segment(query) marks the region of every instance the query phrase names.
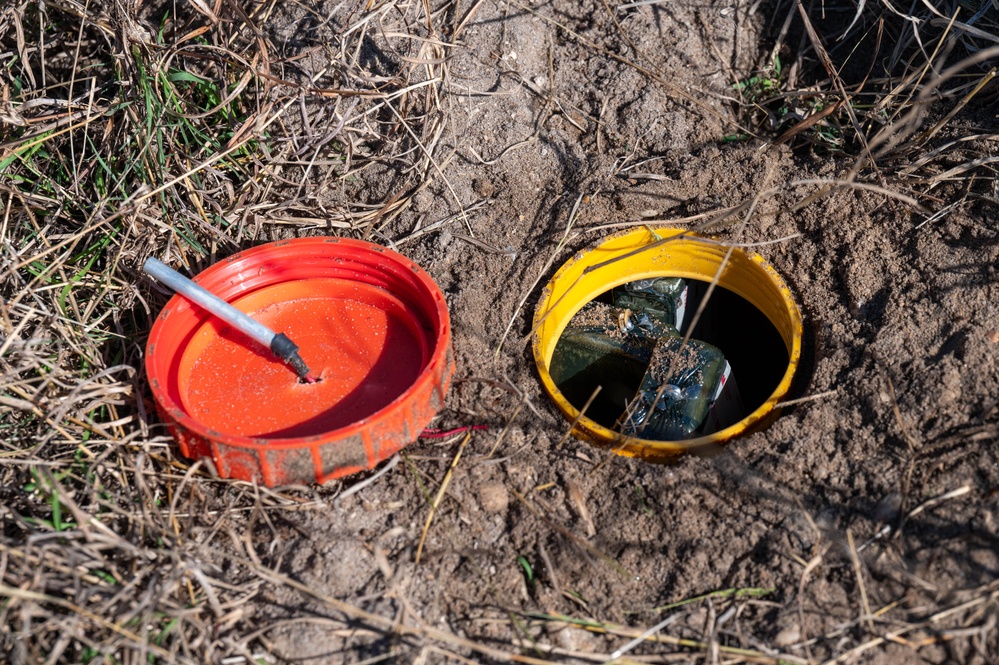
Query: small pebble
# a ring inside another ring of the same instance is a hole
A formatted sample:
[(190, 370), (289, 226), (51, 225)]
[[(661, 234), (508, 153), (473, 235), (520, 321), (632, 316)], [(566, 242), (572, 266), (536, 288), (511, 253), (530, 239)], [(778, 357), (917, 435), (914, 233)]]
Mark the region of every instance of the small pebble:
[(478, 195), (484, 198), (491, 198), (496, 192), (496, 187), (489, 180), (482, 178), (477, 178), (473, 180), (473, 189)]
[(598, 640), (593, 634), (585, 630), (571, 627), (567, 627), (559, 631), (555, 636), (555, 641), (563, 648), (573, 652), (593, 653), (599, 649), (600, 645)]
[(505, 487), (500, 483), (487, 483), (482, 485), (479, 491), (479, 499), (483, 510), (488, 513), (502, 513), (507, 510), (509, 503), (509, 496)]
[(796, 627), (789, 627), (781, 630), (776, 636), (774, 640), (774, 646), (781, 648), (789, 646), (798, 642), (801, 640), (801, 635), (800, 630)]

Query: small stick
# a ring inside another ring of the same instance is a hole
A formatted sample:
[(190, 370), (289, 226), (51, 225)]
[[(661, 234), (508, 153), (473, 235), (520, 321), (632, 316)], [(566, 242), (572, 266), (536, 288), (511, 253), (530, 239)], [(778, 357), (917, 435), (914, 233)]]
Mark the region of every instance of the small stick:
[(476, 425), (471, 425), (453, 428), (454, 429), (444, 430), (429, 428), (424, 429), (419, 436), (419, 438), (443, 438), (473, 430), (485, 430), (489, 429), (489, 425), (480, 424)]
[(395, 454), (385, 466), (370, 477), (353, 485), (342, 492), (334, 498), (334, 507), (337, 507), (343, 499), (362, 490), (368, 486), (374, 483), (397, 465), (400, 459), (399, 454)]
[(659, 632), (664, 628), (680, 619), (682, 615), (679, 612), (668, 617), (654, 626), (650, 628), (610, 655), (610, 661), (618, 659), (638, 646), (647, 639)]
[(857, 548), (851, 531), (848, 527), (846, 532), (850, 555), (856, 576), (861, 598), (861, 606), (868, 629), (871, 634), (875, 634), (873, 620), (873, 616), (867, 594), (863, 576), (863, 571)]
[(173, 290), (234, 327), (269, 349), (292, 368), (301, 379), (309, 383), (317, 382), (298, 353), (298, 346), (284, 334), (275, 332), (153, 257), (149, 257), (142, 268), (145, 272)]
[(442, 482), (426, 519), (416, 553), (415, 558), (415, 563), (419, 565), (421, 558), (423, 549), (432, 521), (441, 502), (453, 475), (453, 473), (460, 460), (465, 447), (471, 438), (472, 434), (470, 429), (465, 435), (459, 446), (450, 466)]

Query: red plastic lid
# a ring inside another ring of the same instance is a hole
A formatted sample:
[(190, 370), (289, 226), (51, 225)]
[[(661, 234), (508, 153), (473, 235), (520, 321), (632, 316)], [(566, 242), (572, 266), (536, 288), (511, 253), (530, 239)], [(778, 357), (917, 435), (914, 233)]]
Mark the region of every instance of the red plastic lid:
[(239, 331), (213, 321), (204, 323), (183, 352), (178, 376), (184, 410), (203, 424), (222, 433), (272, 439), (300, 437), (325, 433), (364, 419), (389, 404), (411, 386), (426, 362), (428, 340), (415, 325), (416, 317), (402, 302), (382, 289), (347, 280), (313, 279), (274, 285), (235, 300), (232, 304), (275, 331), (282, 331), (299, 346), (299, 353), (319, 382), (311, 384), (301, 383), (292, 369)]
[(194, 280), (277, 332), (283, 332), (299, 346), (299, 353), (319, 382), (306, 385), (270, 351), (178, 295), (169, 302), (154, 325), (147, 348), (147, 372), (157, 404), (186, 456), (213, 458), (220, 475), (261, 480), (270, 485), (332, 478), (373, 466), (416, 438), (440, 407), (453, 370), (448, 315), (440, 290), (418, 266), (400, 255), (369, 243), (344, 239), (310, 238), (269, 244), (240, 253), (203, 271)]

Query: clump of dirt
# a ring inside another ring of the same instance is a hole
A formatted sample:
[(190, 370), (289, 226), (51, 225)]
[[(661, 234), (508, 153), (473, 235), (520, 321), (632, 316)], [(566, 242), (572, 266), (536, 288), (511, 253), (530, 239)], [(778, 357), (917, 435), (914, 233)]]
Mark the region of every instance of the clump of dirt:
[(699, 383), (704, 380), (703, 370), (706, 359), (704, 355), (704, 348), (697, 343), (691, 344), (660, 343), (654, 349), (648, 375), (656, 384), (661, 384), (682, 375), (690, 382)]
[(594, 301), (586, 304), (572, 318), (567, 326), (567, 330), (592, 329), (611, 339), (622, 340), (628, 336), (627, 316), (631, 313), (626, 310), (622, 310), (606, 303)]

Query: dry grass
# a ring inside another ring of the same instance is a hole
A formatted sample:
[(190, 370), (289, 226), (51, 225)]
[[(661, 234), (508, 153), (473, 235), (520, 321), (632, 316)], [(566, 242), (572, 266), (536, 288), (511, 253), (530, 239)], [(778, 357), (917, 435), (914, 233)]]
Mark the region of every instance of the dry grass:
[[(258, 662), (265, 657), (261, 633), (244, 608), (270, 584), (314, 598), (341, 617), (329, 623), (413, 638), (442, 658), (489, 658), (499, 662), (589, 661), (629, 656), (630, 645), (608, 654), (582, 654), (542, 644), (482, 645), (430, 627), (401, 625), (321, 594), (286, 576), (257, 543), (277, 538), (270, 516), (322, 506), (336, 488), (269, 491), (213, 479), (203, 466), (176, 459), (149, 400), (142, 374), (143, 340), (165, 296), (144, 282), (137, 267), (152, 253), (195, 271), (240, 247), (294, 232), (338, 232), (379, 240), (416, 194), (435, 182), (454, 198), (456, 222), (466, 214), (445, 173), (456, 152), (440, 148), (448, 125), (446, 95), (449, 48), (482, 3), (355, 2), (327, 17), (298, 6), (307, 38), (285, 23), (283, 3), (228, 0), (145, 7), (123, 0), (100, 3), (14, 1), (0, 11), (0, 650), (14, 663)], [(955, 7), (918, 7), (924, 15), (898, 15), (869, 3), (844, 35), (780, 31), (774, 51), (785, 64), (737, 84), (732, 128), (823, 155), (848, 155), (851, 161), (838, 181), (797, 183), (802, 206), (841, 187), (867, 188), (926, 214), (928, 224), (975, 197), (995, 199), (997, 157), (970, 149), (999, 137), (977, 129), (964, 111), (996, 97), (997, 13), (987, 5), (970, 21), (951, 20)], [(812, 639), (746, 649), (725, 644), (727, 625), (746, 603), (766, 602), (735, 590), (728, 597), (696, 600), (707, 611), (703, 639), (682, 639), (605, 622), (585, 623), (585, 630), (653, 642), (715, 662), (801, 662)], [(947, 640), (988, 620), (985, 610), (998, 594), (993, 584), (926, 615), (923, 621), (887, 630), (865, 597), (855, 626), (870, 638), (844, 651), (835, 663), (920, 631), (926, 640)], [(884, 68), (845, 75), (853, 47), (876, 53)], [(385, 168), (396, 174), (388, 191), (366, 192), (360, 179)], [(579, 626), (574, 618), (545, 615), (523, 621)], [(851, 547), (854, 574), (863, 583), (862, 547)], [(721, 224), (743, 209), (716, 214), (708, 223)], [(821, 561), (803, 562), (802, 581)], [(425, 227), (400, 242), (434, 231)]]
[[(443, 128), (437, 105), (442, 47), (427, 22), (405, 25), (421, 13), (418, 4), (398, 14), (397, 2), (366, 3), (333, 17), (313, 17), (313, 39), (306, 46), (286, 44), (293, 33), (272, 32), (279, 3), (201, 3), (136, 9), (136, 2), (82, 3), (17, 2), (0, 10), (0, 234), (3, 250), (0, 415), (0, 574), (0, 649), (15, 662), (219, 662), (254, 661), (242, 608), (264, 583), (263, 577), (224, 577), (211, 545), (230, 528), (231, 515), (246, 511), (264, 517), (280, 505), (301, 509), (301, 497), (254, 494), (252, 488), (213, 484), (203, 467), (175, 460), (162, 427), (156, 422), (141, 374), (144, 338), (165, 296), (151, 291), (138, 273), (142, 260), (153, 252), (194, 271), (250, 242), (280, 236), (286, 228), (337, 228), (377, 237), (380, 225), (404, 208), (412, 191), (395, 191), (389, 200), (324, 209), (321, 196), (385, 160), (412, 174), (411, 182), (426, 183), (440, 167), (431, 149)], [(392, 52), (395, 67), (370, 62), (372, 46)]]
[[(847, 181), (867, 180), (912, 197), (933, 208), (948, 196), (937, 194), (949, 185), (968, 186), (967, 195), (995, 196), (996, 171), (992, 154), (967, 149), (973, 141), (982, 146), (999, 139), (999, 135), (981, 129), (975, 114), (953, 121), (967, 107), (983, 109), (996, 98), (997, 14), (986, 5), (965, 23), (954, 19), (965, 12), (957, 3), (925, 3), (905, 13), (888, 6), (827, 6), (830, 16), (807, 13), (800, 4), (790, 3), (775, 45), (758, 73), (733, 85), (746, 124), (754, 135), (769, 137), (774, 145), (786, 144), (821, 155), (854, 157), (854, 164), (845, 174)], [(832, 32), (826, 35), (817, 26), (822, 18)], [(840, 17), (851, 12), (852, 19), (844, 24)]]

